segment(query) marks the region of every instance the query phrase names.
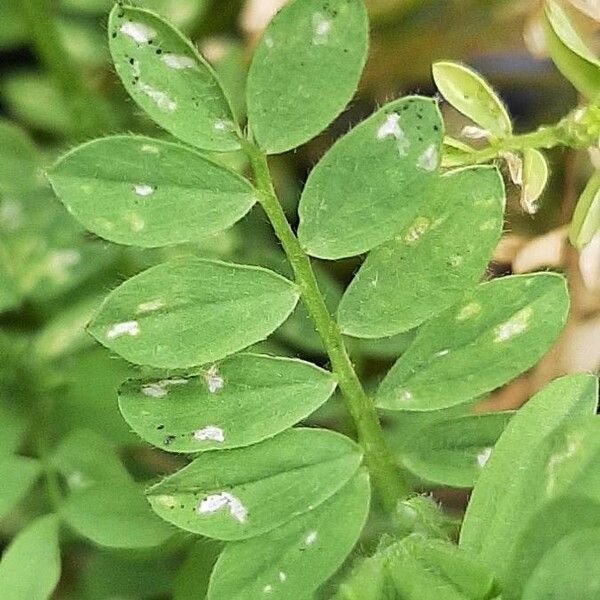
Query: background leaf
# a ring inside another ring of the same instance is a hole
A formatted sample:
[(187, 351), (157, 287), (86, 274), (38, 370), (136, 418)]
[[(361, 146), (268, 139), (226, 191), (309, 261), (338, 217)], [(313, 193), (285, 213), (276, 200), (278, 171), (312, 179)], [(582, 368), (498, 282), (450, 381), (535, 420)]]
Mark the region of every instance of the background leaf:
[(149, 489), (147, 494), (152, 507), (161, 517), (183, 529), (218, 539), (232, 540), (252, 537), (271, 530), (320, 504), (337, 491), (358, 469), (362, 456), (358, 447), (350, 439), (327, 430), (309, 429), (291, 429), (276, 437), (246, 448), (204, 453), (188, 466)]
[(3, 600), (49, 600), (60, 578), (61, 564), (58, 535), (58, 519), (53, 515), (47, 515), (39, 518), (28, 524), (14, 539), (5, 551), (0, 562), (0, 585)]
[(38, 461), (33, 459), (17, 456), (7, 456), (5, 457), (0, 457), (0, 480), (3, 484), (0, 488), (0, 519), (5, 518), (15, 506), (29, 491), (39, 476), (41, 471), (41, 467)]
[(111, 53), (116, 70), (129, 94), (156, 123), (178, 138), (192, 145), (206, 150), (227, 151), (238, 149), (240, 144), (230, 107), (212, 69), (197, 52), (191, 42), (157, 15), (147, 10), (117, 5), (110, 14), (108, 28)]
[(355, 544), (365, 523), (369, 507), (370, 491), (367, 473), (362, 470), (338, 492), (327, 501), (313, 510), (298, 517), (262, 536), (239, 542), (228, 544), (218, 560), (210, 582), (208, 600), (250, 600), (267, 594), (271, 597), (289, 600), (303, 600), (338, 569)]
[(172, 452), (198, 452), (211, 449), (225, 449), (250, 445), (281, 432), (309, 415), (329, 398), (336, 385), (331, 374), (312, 365), (298, 360), (247, 354), (239, 354), (212, 366), (194, 377), (128, 381), (119, 391), (119, 403), (122, 415), (139, 436), (156, 446)]
[(338, 310), (338, 322), (344, 334), (359, 337), (382, 337), (395, 335), (413, 328), (455, 303), (471, 288), (477, 284), (490, 260), (502, 232), (504, 204), (504, 187), (499, 173), (493, 168), (483, 167), (456, 171), (441, 177), (428, 193), (428, 200), (413, 222), (404, 229), (400, 229), (395, 238), (372, 251), (344, 294)]
[(536, 363), (555, 341), (566, 320), (569, 300), (564, 279), (556, 274), (545, 273), (526, 276), (505, 277), (480, 285), (470, 297), (436, 317), (421, 328), (414, 342), (390, 370), (380, 387), (377, 397), (378, 407), (395, 410), (428, 410), (447, 407), (468, 401), (500, 386)]
[(56, 193), (70, 211), (88, 230), (114, 242), (149, 247), (196, 241), (228, 228), (248, 212), (256, 200), (251, 184), (237, 174), (183, 146), (140, 136), (114, 136), (93, 141), (78, 147), (63, 157), (50, 172), (49, 176)]
[(184, 257), (151, 268), (125, 282), (108, 296), (90, 326), (90, 331), (99, 341), (131, 362), (159, 367), (189, 367), (221, 359), (266, 337), (284, 321), (293, 309), (298, 299), (298, 292), (291, 282), (265, 269), (223, 263)]
[(544, 445), (545, 441), (567, 421), (595, 413), (597, 402), (597, 384), (595, 378), (585, 375), (572, 375), (556, 380), (540, 392), (519, 411), (498, 441), (473, 491), (462, 526), (460, 545), (479, 556), (502, 579), (520, 532), (542, 498), (534, 497), (530, 491), (530, 484), (536, 477), (536, 473), (544, 472), (549, 456), (544, 452), (540, 457), (536, 451)]
[(363, 0), (295, 0), (281, 10), (267, 28), (259, 45), (254, 52), (248, 78), (247, 97), (250, 129), (260, 147), (270, 154), (277, 154), (298, 146), (315, 136), (337, 117), (354, 94), (366, 59), (368, 42), (368, 22)]
[(309, 254), (322, 258), (334, 259), (360, 254), (390, 239), (405, 227), (409, 226), (430, 201), (430, 191), (438, 177), (439, 152), (443, 134), (443, 124), (436, 102), (430, 99), (416, 96), (401, 99), (387, 104), (335, 143), (311, 172), (304, 188), (299, 207), (300, 222), (298, 233), (300, 241)]
[(570, 225), (569, 236), (571, 242), (576, 248), (581, 249), (586, 245), (590, 243), (594, 236), (600, 229), (600, 172), (596, 171), (589, 180), (582, 194), (579, 199)]

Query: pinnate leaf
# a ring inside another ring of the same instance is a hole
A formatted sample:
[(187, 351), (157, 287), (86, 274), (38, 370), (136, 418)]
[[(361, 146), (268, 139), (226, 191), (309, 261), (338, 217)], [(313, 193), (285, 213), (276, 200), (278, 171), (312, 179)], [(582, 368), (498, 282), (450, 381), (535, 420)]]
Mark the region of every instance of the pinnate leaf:
[(363, 0), (294, 0), (277, 14), (267, 28), (261, 41), (254, 54), (248, 77), (247, 96), (250, 128), (258, 144), (268, 153), (280, 153), (298, 146), (315, 136), (337, 117), (354, 94), (366, 59), (368, 40), (368, 20)]
[(209, 587), (208, 600), (251, 600), (264, 597), (292, 600), (304, 600), (336, 571), (353, 548), (362, 530), (368, 514), (370, 495), (369, 481), (366, 471), (360, 470), (343, 488), (318, 507), (261, 536), (227, 545), (216, 564)]
[(347, 290), (339, 306), (338, 321), (343, 333), (358, 337), (386, 337), (412, 329), (458, 301), (465, 292), (476, 285), (484, 272), (502, 232), (504, 205), (504, 188), (501, 177), (495, 168), (477, 167), (451, 172), (439, 178), (428, 193), (428, 202), (412, 222), (391, 240), (372, 251)]
[(597, 403), (597, 383), (594, 377), (583, 375), (572, 375), (556, 380), (540, 392), (517, 413), (498, 441), (486, 466), (481, 473), (470, 500), (461, 531), (460, 545), (476, 554), (503, 579), (518, 536), (532, 514), (544, 499), (531, 490), (531, 484), (546, 476), (548, 461), (554, 452), (548, 442), (566, 422), (594, 414)]
[(545, 273), (532, 275), (505, 277), (482, 284), (467, 298), (430, 321), (421, 328), (414, 342), (392, 368), (380, 386), (377, 397), (378, 407), (395, 410), (430, 410), (447, 407), (466, 402), (500, 386), (535, 364), (557, 338), (566, 320), (569, 300), (564, 278), (555, 274)]
[(119, 392), (119, 403), (122, 414), (133, 429), (145, 440), (168, 451), (177, 452), (198, 452), (211, 449), (225, 449), (251, 445), (283, 431), (309, 415), (329, 398), (336, 386), (331, 374), (303, 361), (248, 354), (239, 354), (213, 365), (194, 376), (147, 380), (135, 380), (124, 383)]
[(178, 138), (192, 145), (206, 150), (227, 151), (238, 149), (240, 144), (230, 107), (212, 69), (199, 54), (190, 41), (160, 17), (152, 12), (134, 7), (117, 5), (110, 14), (108, 26), (110, 49), (117, 73), (131, 96), (144, 111), (160, 126)]
[(2, 556), (0, 563), (0, 588), (3, 600), (49, 600), (60, 578), (61, 568), (58, 533), (58, 519), (53, 515), (46, 515), (31, 522), (15, 537)]
[(429, 201), (432, 187), (439, 177), (437, 171), (443, 131), (442, 117), (434, 100), (421, 97), (408, 97), (387, 104), (338, 141), (325, 155), (310, 174), (302, 195), (299, 208), (300, 222), (298, 233), (300, 241), (309, 254), (322, 258), (334, 259), (360, 254), (390, 239), (412, 223)]
[(188, 466), (149, 489), (147, 495), (154, 510), (163, 518), (183, 529), (218, 539), (232, 540), (248, 538), (264, 533), (317, 506), (337, 491), (358, 469), (361, 459), (361, 451), (350, 439), (327, 430), (309, 429), (291, 429), (276, 437), (246, 448), (204, 453)]
[(265, 338), (283, 322), (295, 307), (299, 295), (295, 286), (287, 280), (263, 268), (242, 266), (193, 258), (175, 259), (151, 268), (125, 282), (108, 296), (90, 326), (90, 331), (99, 341), (131, 362), (165, 368), (188, 367), (218, 360)]
[(66, 155), (54, 166), (49, 175), (55, 191), (71, 213), (88, 229), (99, 236), (118, 243), (149, 247), (196, 241), (230, 227), (248, 212), (256, 200), (251, 185), (239, 175), (184, 146), (139, 136), (115, 136), (92, 141), (77, 148)]

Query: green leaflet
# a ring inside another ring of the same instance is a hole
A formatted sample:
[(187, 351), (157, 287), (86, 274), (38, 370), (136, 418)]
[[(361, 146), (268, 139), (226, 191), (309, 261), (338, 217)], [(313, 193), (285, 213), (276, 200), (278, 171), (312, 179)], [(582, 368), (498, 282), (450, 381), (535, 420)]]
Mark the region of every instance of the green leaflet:
[(368, 41), (368, 20), (363, 0), (295, 0), (279, 12), (267, 28), (261, 41), (254, 54), (248, 77), (247, 95), (250, 129), (260, 147), (268, 153), (277, 154), (301, 145), (319, 133), (340, 114), (355, 92), (366, 60)]
[[(530, 520), (517, 539), (516, 546), (503, 590), (502, 598), (508, 600), (522, 600), (524, 588), (532, 575), (540, 577), (539, 568), (544, 572), (545, 555), (556, 556), (556, 552), (564, 548), (564, 543), (575, 534), (583, 536), (600, 527), (600, 504), (598, 499), (583, 498), (576, 495), (576, 490), (543, 506)], [(597, 597), (597, 593), (590, 596), (584, 595), (564, 596), (560, 597), (587, 600)], [(575, 566), (564, 561), (569, 556), (563, 556), (563, 565), (571, 567)], [(598, 554), (598, 546), (594, 553), (597, 564)], [(585, 586), (584, 581), (579, 584)], [(593, 575), (589, 572), (588, 577)]]
[(513, 412), (498, 412), (500, 413), (472, 414), (444, 419), (415, 428), (408, 436), (391, 443), (397, 450), (405, 467), (427, 481), (454, 487), (473, 487), (488, 459), (497, 440), (513, 416)]
[(206, 150), (229, 151), (239, 149), (238, 127), (234, 122), (230, 107), (212, 69), (199, 54), (189, 40), (157, 15), (149, 11), (132, 7), (122, 7), (117, 5), (110, 14), (108, 27), (110, 48), (116, 70), (128, 92), (141, 108), (159, 125), (178, 138), (192, 145)]
[(331, 374), (303, 361), (241, 353), (209, 367), (196, 376), (130, 381), (124, 384), (119, 391), (119, 405), (125, 419), (138, 435), (152, 444), (171, 452), (198, 452), (211, 449), (225, 449), (251, 445), (285, 430), (312, 413), (331, 396), (336, 384)]
[(295, 306), (299, 295), (295, 286), (287, 280), (265, 269), (190, 258), (184, 258), (157, 265), (126, 281), (107, 297), (89, 328), (96, 339), (131, 362), (165, 368), (194, 366), (218, 360), (265, 338), (287, 318)]
[(552, 0), (548, 0), (545, 5), (545, 12), (544, 27), (547, 47), (554, 62), (563, 75), (569, 80), (578, 91), (591, 100), (595, 100), (600, 95), (600, 62), (575, 29), (564, 9), (557, 3)]
[(158, 515), (182, 529), (218, 539), (237, 540), (252, 537), (269, 531), (322, 503), (339, 489), (358, 469), (362, 456), (359, 447), (348, 438), (328, 430), (308, 429), (291, 429), (274, 438), (249, 447), (203, 454), (189, 465), (147, 490), (148, 500)]
[(101, 485), (112, 488), (131, 484), (132, 480), (115, 453), (114, 449), (103, 437), (92, 431), (80, 429), (73, 432), (66, 436), (51, 457), (51, 464), (64, 478), (71, 493), (78, 493), (95, 485)]
[(576, 248), (581, 249), (590, 242), (600, 229), (600, 171), (596, 171), (589, 180), (583, 192), (578, 201), (572, 220), (569, 231), (569, 237), (571, 242)]
[[(17, 503), (27, 494), (39, 476), (41, 471), (41, 466), (37, 460), (18, 456), (8, 456), (0, 458), (0, 480), (2, 484), (0, 488), (0, 519), (7, 517)], [(1, 442), (4, 443), (3, 437)]]
[(432, 185), (437, 181), (440, 147), (443, 136), (443, 122), (435, 100), (416, 96), (401, 99), (387, 104), (334, 144), (313, 170), (308, 178), (299, 206), (300, 223), (298, 231), (300, 242), (309, 254), (318, 257), (332, 259), (360, 254), (388, 240), (413, 222), (429, 201)]
[(428, 193), (429, 199), (412, 222), (399, 230), (395, 238), (372, 251), (344, 294), (338, 310), (338, 322), (343, 333), (358, 337), (378, 338), (397, 334), (416, 327), (458, 301), (466, 291), (475, 286), (484, 272), (502, 232), (505, 197), (503, 182), (497, 169), (488, 167), (476, 167), (452, 172), (439, 178)]
[(116, 486), (104, 484), (93, 485), (75, 494), (71, 494), (67, 501), (61, 506), (60, 517), (79, 534), (99, 545), (114, 548), (124, 548), (129, 549), (154, 547), (162, 544), (176, 532), (153, 514), (144, 497), (142, 488), (132, 482)]
[(413, 534), (389, 546), (361, 563), (348, 582), (342, 585), (335, 600), (448, 600), (486, 600), (496, 596), (493, 575), (474, 558), (451, 543), (442, 540), (428, 539), (417, 534)]
[(74, 216), (89, 230), (104, 238), (119, 243), (148, 247), (196, 241), (228, 228), (245, 215), (256, 201), (253, 189), (247, 180), (226, 168), (183, 146), (140, 136), (115, 136), (92, 141), (75, 149), (63, 157), (50, 171), (49, 176), (55, 192)]
[[(9, 122), (4, 120), (0, 120), (0, 193), (10, 195), (28, 192), (39, 186), (39, 170), (41, 166), (37, 149), (23, 130)], [(4, 222), (6, 218), (3, 210), (0, 214), (0, 228)]]
[(521, 206), (524, 211), (529, 214), (534, 214), (538, 208), (537, 203), (546, 186), (549, 174), (548, 164), (543, 154), (539, 151), (530, 147), (523, 152), (523, 169), (521, 199)]
[(457, 62), (435, 62), (432, 68), (433, 77), (437, 87), (446, 100), (455, 108), (475, 123), (491, 133), (495, 137), (506, 137), (512, 133), (512, 123), (505, 107), (492, 88), (480, 75), (470, 68)]
[(572, 375), (554, 381), (525, 405), (511, 421), (497, 443), (489, 461), (481, 474), (472, 494), (461, 529), (460, 546), (478, 555), (499, 577), (503, 578), (518, 535), (542, 499), (535, 497), (530, 488), (530, 483), (538, 478), (546, 468), (548, 454), (538, 452), (545, 447), (545, 443), (565, 422), (595, 413), (597, 401), (597, 384), (595, 378), (587, 375)]
[[(525, 585), (522, 600), (560, 600), (570, 598), (591, 599), (597, 597), (599, 592), (598, 581), (595, 575), (598, 564), (598, 548), (600, 548), (600, 528), (591, 528), (577, 531), (563, 538), (545, 554)], [(570, 507), (565, 507), (565, 512), (570, 513)], [(593, 510), (599, 510), (597, 505)]]
[(265, 596), (285, 600), (304, 600), (337, 570), (354, 546), (362, 530), (368, 514), (370, 494), (368, 476), (365, 470), (361, 470), (339, 491), (328, 500), (316, 508), (261, 536), (227, 545), (216, 564), (209, 587), (208, 600), (254, 600)]
[(0, 12), (3, 16), (0, 26), (0, 49), (6, 49), (26, 43), (28, 36), (27, 27), (23, 19), (18, 5), (12, 0), (0, 0)]
[(566, 320), (569, 302), (565, 281), (560, 275), (544, 273), (535, 275), (505, 277), (480, 285), (470, 297), (431, 320), (420, 329), (414, 342), (388, 373), (381, 385), (376, 400), (379, 407), (394, 410), (433, 410), (466, 402), (500, 386), (535, 364), (556, 340)]
[(13, 540), (4, 553), (0, 562), (0, 588), (3, 600), (49, 600), (60, 578), (61, 566), (58, 533), (58, 519), (53, 515), (47, 515), (30, 522)]

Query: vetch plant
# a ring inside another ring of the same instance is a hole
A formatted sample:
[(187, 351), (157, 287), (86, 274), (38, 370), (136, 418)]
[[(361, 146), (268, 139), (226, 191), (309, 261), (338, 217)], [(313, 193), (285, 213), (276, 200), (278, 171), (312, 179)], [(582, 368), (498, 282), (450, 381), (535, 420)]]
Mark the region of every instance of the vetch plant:
[[(600, 67), (556, 3), (547, 4), (547, 27), (556, 64), (590, 100), (555, 125), (515, 136), (508, 112), (491, 87), (473, 70), (457, 63), (435, 63), (432, 74), (444, 98), (475, 123), (462, 133), (487, 140), (482, 149), (447, 136), (437, 101), (417, 95), (390, 101), (337, 141), (312, 170), (301, 193), (298, 231), (292, 228), (274, 188), (268, 157), (294, 149), (320, 133), (342, 112), (356, 90), (368, 51), (368, 21), (362, 0), (293, 0), (272, 19), (253, 56), (247, 83), (247, 124), (238, 119), (230, 94), (192, 43), (168, 22), (149, 10), (119, 3), (109, 15), (108, 36), (115, 69), (133, 100), (172, 138), (119, 135), (89, 141), (65, 154), (47, 174), (54, 190), (70, 212), (89, 232), (117, 244), (156, 248), (199, 241), (233, 226), (258, 204), (265, 214), (292, 268), (289, 279), (267, 268), (181, 255), (134, 275), (108, 294), (89, 324), (89, 333), (105, 347), (140, 368), (136, 377), (123, 382), (118, 392), (121, 414), (137, 435), (155, 447), (184, 459), (180, 468), (146, 488), (145, 496), (102, 437), (86, 432), (73, 433), (40, 465), (15, 455), (16, 443), (5, 445), (0, 472), (20, 470), (8, 494), (0, 497), (0, 510), (26, 492), (44, 467), (55, 487), (54, 513), (31, 522), (16, 538), (0, 562), (0, 585), (13, 599), (49, 597), (59, 577), (58, 521), (99, 545), (120, 548), (150, 548), (192, 535), (217, 540), (221, 550), (206, 588), (195, 592), (212, 600), (304, 599), (327, 594), (341, 600), (412, 599), (502, 600), (591, 597), (599, 590), (593, 577), (571, 577), (572, 564), (584, 574), (596, 557), (600, 528), (600, 490), (594, 470), (598, 455), (597, 384), (593, 375), (570, 375), (552, 382), (517, 413), (476, 413), (474, 403), (535, 365), (557, 339), (567, 319), (569, 300), (565, 278), (550, 272), (482, 280), (504, 226), (505, 186), (497, 164), (507, 163), (512, 181), (522, 187), (522, 208), (534, 213), (549, 172), (541, 149), (562, 145), (577, 148), (598, 146)], [(299, 359), (256, 353), (251, 347), (271, 335), (297, 310), (302, 303), (326, 352), (328, 370)], [(348, 340), (386, 340), (409, 331), (414, 338), (376, 389), (367, 391), (349, 355)], [(334, 260), (367, 255), (332, 313), (319, 286), (312, 258)], [(450, 486), (474, 488), (459, 534), (433, 501), (418, 493), (417, 479)], [(357, 437), (299, 425), (330, 399), (338, 387)], [(588, 245), (598, 231), (598, 183), (595, 175), (581, 198), (571, 230), (575, 246)], [(346, 563), (371, 514), (385, 513), (385, 530), (367, 559)], [(219, 153), (243, 152), (251, 168), (247, 178), (220, 162)], [(184, 572), (205, 568), (203, 552), (193, 550)], [(394, 414), (392, 432), (384, 431), (381, 417)], [(320, 587), (335, 575), (331, 588)]]

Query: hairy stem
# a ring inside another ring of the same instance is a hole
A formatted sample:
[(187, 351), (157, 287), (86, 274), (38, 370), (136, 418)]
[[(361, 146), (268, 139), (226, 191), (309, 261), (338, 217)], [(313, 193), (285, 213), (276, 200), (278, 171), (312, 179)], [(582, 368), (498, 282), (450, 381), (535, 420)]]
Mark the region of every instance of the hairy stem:
[(266, 157), (262, 151), (249, 142), (244, 142), (244, 149), (251, 162), (259, 195), (259, 202), (266, 213), (293, 269), (296, 282), (300, 289), (303, 301), (328, 354), (347, 408), (354, 422), (376, 492), (387, 511), (398, 520), (398, 502), (408, 496), (411, 490), (397, 466), (385, 440), (374, 405), (365, 392), (348, 355), (340, 330), (328, 310), (318, 286), (310, 260), (302, 248), (285, 215), (273, 186)]
[(77, 66), (72, 60), (65, 48), (57, 28), (56, 19), (47, 0), (22, 0), (18, 3), (27, 25), (32, 43), (40, 60), (52, 77), (59, 88), (70, 111), (73, 118), (74, 129), (73, 136), (85, 138), (99, 133), (106, 129), (106, 117), (99, 107), (98, 101), (88, 87)]

